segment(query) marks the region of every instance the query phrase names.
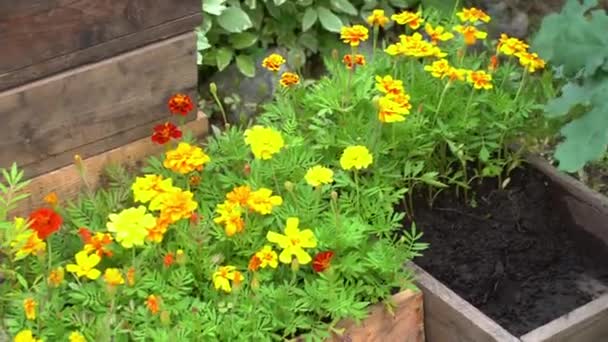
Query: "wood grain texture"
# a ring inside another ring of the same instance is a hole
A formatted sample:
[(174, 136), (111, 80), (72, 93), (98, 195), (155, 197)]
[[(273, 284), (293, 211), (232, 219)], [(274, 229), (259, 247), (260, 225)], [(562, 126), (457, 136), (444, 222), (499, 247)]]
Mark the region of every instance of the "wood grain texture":
[[(152, 124), (168, 118), (167, 100), (176, 92), (186, 92), (195, 99), (197, 80), (196, 53), (196, 35), (191, 32), (160, 42), (93, 64), (74, 69), (0, 94), (0, 119), (3, 124), (0, 129), (0, 167), (6, 167), (15, 161), (25, 169), (28, 177), (39, 175), (69, 164), (75, 152), (81, 153), (84, 158), (103, 152), (149, 135)], [(194, 119), (195, 111), (187, 119)]]
[[(152, 0), (21, 0), (17, 2), (10, 0), (0, 0), (0, 46), (3, 46), (0, 62), (0, 75), (85, 49), (173, 21), (188, 17), (200, 18), (201, 7), (200, 0), (182, 0), (176, 1)], [(96, 49), (96, 53), (88, 53), (85, 58), (71, 58), (63, 59), (64, 67), (74, 67), (71, 62), (92, 62), (104, 58), (104, 49)], [(112, 47), (123, 52), (154, 39), (156, 37), (143, 35), (141, 41), (134, 39), (120, 41)], [(173, 32), (163, 33), (175, 35), (191, 30), (201, 22), (190, 21), (187, 27), (172, 25)], [(38, 76), (47, 76), (58, 69), (38, 70)], [(3, 87), (10, 83), (2, 81)], [(29, 77), (35, 75), (30, 71)]]
[(521, 337), (522, 342), (595, 342), (608, 341), (608, 294), (607, 294), (567, 314), (552, 321), (547, 324), (532, 331)]
[[(71, 164), (52, 172), (33, 178), (25, 190), (31, 195), (18, 206), (10, 215), (26, 215), (32, 210), (44, 204), (43, 197), (54, 191), (63, 202), (75, 198), (83, 189), (84, 184), (75, 165)], [(150, 138), (146, 137), (103, 153), (84, 159), (83, 164), (86, 170), (86, 181), (92, 188), (96, 188), (100, 182), (100, 177), (107, 166), (111, 164), (119, 164), (125, 166), (131, 166), (149, 156), (162, 153), (164, 147), (151, 142)], [(197, 119), (184, 124), (183, 130), (192, 132), (194, 137), (204, 137), (208, 132), (208, 122), (207, 117), (200, 113)]]
[(424, 305), (424, 326), (427, 342), (515, 342), (519, 340), (495, 322), (452, 291), (414, 263), (408, 263), (407, 267), (416, 273), (416, 285), (423, 291)]

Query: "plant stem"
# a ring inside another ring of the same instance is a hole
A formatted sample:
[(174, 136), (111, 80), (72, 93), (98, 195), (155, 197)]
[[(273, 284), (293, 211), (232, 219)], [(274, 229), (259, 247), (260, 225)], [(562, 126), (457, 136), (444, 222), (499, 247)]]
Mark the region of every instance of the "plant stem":
[(410, 69), (409, 86), (408, 91), (411, 93), (413, 87), (414, 77), (414, 59), (410, 59), (409, 64)]
[(373, 30), (373, 38), (372, 57), (372, 62), (373, 62), (375, 57), (377, 44), (378, 37), (379, 33), (379, 29), (378, 25), (374, 25)]
[(355, 170), (354, 173), (354, 178), (356, 193), (356, 207), (358, 212), (360, 212), (360, 198), (359, 185), (359, 181), (358, 170)]
[(471, 104), (473, 97), (473, 96), (475, 92), (475, 88), (473, 87), (471, 91), (470, 95), (467, 101), (464, 112), (464, 118), (465, 124), (468, 117), (468, 114), (469, 108)]
[(528, 75), (528, 70), (526, 69), (524, 69), (521, 82), (515, 97), (514, 102), (518, 102), (517, 101), (522, 90), (524, 86), (526, 79), (527, 73)]
[(436, 123), (437, 117), (447, 91), (451, 84), (451, 81), (448, 81), (443, 89), (441, 93), (437, 107), (435, 111), (434, 117), (433, 120), (433, 125)]
[(50, 236), (47, 240), (47, 245), (48, 263), (48, 273), (49, 275), (52, 270), (52, 255), (51, 240)]
[(218, 97), (216, 92), (211, 92), (213, 97), (217, 104), (219, 108), (222, 115), (223, 121), (224, 121), (224, 125), (227, 126), (227, 118), (226, 113), (222, 104)]
[(277, 193), (281, 196), (282, 196), (282, 194), (281, 190), (279, 186), (278, 180), (277, 178), (275, 169), (273, 164), (271, 160), (270, 162), (270, 166), (272, 174), (273, 180), (274, 180), (276, 189), (277, 189)]

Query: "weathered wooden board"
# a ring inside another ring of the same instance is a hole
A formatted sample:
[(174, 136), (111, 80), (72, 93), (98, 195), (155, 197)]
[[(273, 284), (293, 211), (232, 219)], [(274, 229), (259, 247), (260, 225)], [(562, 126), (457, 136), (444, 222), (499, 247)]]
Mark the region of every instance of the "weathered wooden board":
[(416, 284), (423, 292), (425, 318), (424, 319), (425, 336), (428, 342), (515, 342), (519, 340), (495, 322), (430, 275), (425, 271), (413, 263), (408, 263), (407, 267), (415, 272), (416, 278)]
[[(195, 99), (197, 81), (196, 48), (195, 34), (190, 32), (93, 64), (81, 67), (38, 81), (0, 93), (0, 119), (3, 124), (0, 128), (0, 167), (6, 167), (15, 161), (26, 170), (27, 176), (36, 176), (69, 164), (74, 154), (79, 153), (85, 158), (131, 142), (150, 134), (152, 124), (168, 117), (167, 101), (174, 92), (184, 92), (190, 94)], [(195, 111), (187, 119), (194, 118)]]
[(0, 44), (3, 48), (0, 57), (0, 91), (80, 65), (97, 61), (170, 36), (174, 36), (191, 30), (202, 22), (200, 0), (184, 0), (176, 1), (154, 0), (21, 0), (16, 2), (11, 0), (0, 0)]
[[(33, 178), (25, 190), (31, 195), (17, 208), (10, 215), (26, 215), (32, 210), (44, 204), (43, 199), (48, 193), (55, 192), (62, 202), (67, 200), (74, 199), (83, 189), (84, 184), (75, 165), (72, 164), (46, 174)], [(100, 182), (100, 176), (109, 164), (128, 166), (132, 165), (148, 156), (161, 153), (164, 147), (151, 142), (151, 138), (147, 137), (83, 160), (83, 164), (86, 170), (86, 182), (92, 188), (96, 188)], [(208, 131), (208, 119), (200, 112), (198, 118), (185, 124), (182, 130), (191, 132), (196, 137), (204, 137)]]
[(521, 337), (522, 342), (595, 342), (608, 341), (608, 293), (601, 297), (563, 316), (556, 319), (551, 322), (528, 333)]

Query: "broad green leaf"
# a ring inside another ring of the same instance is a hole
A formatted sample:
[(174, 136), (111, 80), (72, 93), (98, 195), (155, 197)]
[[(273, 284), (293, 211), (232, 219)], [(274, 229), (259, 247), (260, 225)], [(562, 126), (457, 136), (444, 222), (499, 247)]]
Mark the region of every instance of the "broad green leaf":
[(482, 162), (486, 162), (489, 160), (490, 154), (488, 150), (485, 146), (482, 146), (482, 147), (479, 152), (479, 158)]
[(239, 33), (244, 31), (252, 27), (252, 23), (249, 17), (246, 12), (241, 9), (237, 7), (231, 7), (222, 12), (222, 13), (217, 20), (219, 25), (227, 31), (233, 33)]
[(354, 16), (358, 14), (358, 12), (356, 8), (351, 4), (350, 0), (330, 0), (330, 3), (333, 8), (341, 12)]
[(319, 6), (317, 9), (318, 18), (322, 26), (327, 30), (331, 32), (339, 33), (343, 25), (343, 24), (339, 17), (335, 15), (335, 14), (325, 7)]
[(298, 43), (309, 50), (315, 53), (318, 51), (318, 46), (319, 44), (317, 39), (316, 34), (315, 34), (311, 32), (304, 32), (298, 39)]
[(554, 118), (566, 115), (573, 107), (579, 104), (588, 104), (590, 100), (592, 90), (573, 83), (568, 83), (563, 87), (561, 96), (550, 100), (545, 107), (545, 116), (549, 118)]
[(199, 52), (201, 51), (197, 51), (197, 65), (202, 65), (203, 63), (203, 57), (201, 53)]
[(203, 12), (204, 12), (217, 16), (221, 15), (222, 13), (226, 8), (224, 4), (226, 0), (205, 0), (203, 1), (202, 2), (202, 8)]
[(316, 22), (318, 17), (317, 15), (317, 11), (312, 8), (308, 7), (310, 8), (307, 8), (304, 14), (302, 21), (302, 31), (305, 32), (309, 30)]
[(198, 51), (205, 50), (211, 47), (211, 46), (209, 43), (205, 34), (198, 30), (196, 30), (197, 38), (197, 49)]
[(257, 39), (257, 35), (249, 32), (241, 32), (243, 33), (234, 34), (229, 37), (229, 40), (233, 48), (238, 49), (244, 49), (249, 47), (256, 43)]
[(246, 76), (250, 77), (254, 77), (255, 75), (255, 63), (252, 57), (248, 55), (238, 55), (236, 58), (236, 65), (240, 72)]
[(225, 69), (230, 63), (233, 57), (233, 50), (226, 48), (221, 48), (217, 50), (216, 59), (216, 64), (219, 71), (221, 71)]
[(274, 4), (277, 6), (281, 6), (282, 4), (286, 2), (286, 0), (274, 0)]
[(390, 5), (394, 7), (403, 8), (414, 6), (418, 1), (397, 0), (396, 0), (389, 0)]

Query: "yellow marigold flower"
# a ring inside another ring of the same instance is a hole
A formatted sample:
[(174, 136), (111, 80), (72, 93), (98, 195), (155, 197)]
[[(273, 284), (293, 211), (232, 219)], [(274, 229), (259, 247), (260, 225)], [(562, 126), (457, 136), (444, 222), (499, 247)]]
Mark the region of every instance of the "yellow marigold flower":
[(55, 206), (57, 205), (59, 200), (57, 195), (56, 192), (52, 192), (48, 194), (43, 198), (44, 202), (45, 202), (51, 206)]
[(137, 177), (131, 187), (134, 195), (134, 201), (142, 203), (146, 203), (162, 194), (179, 190), (179, 188), (174, 187), (172, 183), (172, 178), (163, 178), (162, 176), (149, 174), (142, 177)]
[(281, 55), (274, 53), (264, 59), (262, 63), (262, 66), (267, 69), (271, 71), (278, 71), (282, 65), (286, 62), (284, 58)]
[(300, 83), (300, 78), (297, 74), (290, 72), (286, 72), (282, 74), (279, 82), (285, 88), (294, 86)]
[(237, 283), (242, 281), (242, 276), (240, 272), (236, 271), (236, 267), (232, 266), (221, 266), (218, 270), (213, 273), (212, 278), (214, 285), (215, 289), (220, 289), (225, 292), (229, 293), (233, 290), (230, 283), (231, 279), (235, 283), (235, 277)]
[(273, 207), (281, 205), (283, 203), (283, 199), (279, 196), (272, 196), (272, 190), (265, 188), (261, 188), (257, 190), (252, 192), (249, 198), (247, 203), (250, 209), (262, 215), (266, 215), (272, 212)]
[(376, 84), (376, 89), (381, 92), (387, 94), (397, 94), (403, 92), (404, 90), (402, 81), (393, 79), (391, 75), (387, 75), (383, 77), (377, 75), (375, 76)]
[(68, 264), (66, 268), (68, 272), (75, 273), (78, 278), (85, 276), (90, 279), (93, 280), (97, 279), (101, 274), (99, 270), (95, 268), (99, 263), (101, 259), (97, 254), (93, 254), (89, 255), (84, 251), (79, 251), (75, 256), (76, 264)]
[(29, 320), (35, 320), (36, 318), (36, 312), (37, 302), (32, 298), (25, 298), (23, 302), (23, 306), (26, 317)]
[(201, 148), (196, 146), (193, 146), (185, 142), (180, 142), (177, 148), (166, 152), (165, 159), (163, 163), (164, 167), (180, 174), (186, 174), (196, 170), (201, 171), (204, 164), (208, 163), (210, 160), (209, 156), (205, 154)]
[(497, 48), (499, 52), (505, 55), (515, 55), (516, 53), (525, 52), (530, 47), (525, 42), (519, 39), (507, 36), (506, 34), (502, 33), (498, 43)]
[(389, 21), (389, 18), (385, 16), (385, 11), (381, 9), (376, 9), (374, 10), (373, 10), (371, 15), (367, 17), (367, 23), (371, 26), (375, 26), (384, 27), (386, 23), (390, 22)]
[(425, 30), (426, 32), (429, 36), (433, 44), (436, 44), (440, 41), (446, 41), (450, 40), (454, 38), (454, 35), (450, 32), (446, 32), (444, 27), (442, 26), (436, 26), (434, 29), (430, 23), (425, 24)]
[(473, 7), (469, 8), (463, 8), (462, 11), (456, 13), (456, 14), (462, 22), (467, 22), (475, 23), (479, 21), (483, 21), (483, 22), (487, 23), (491, 20), (490, 16), (480, 9)]
[(231, 202), (227, 200), (223, 203), (216, 206), (216, 211), (220, 216), (215, 218), (214, 222), (219, 224), (223, 224), (225, 229), (226, 235), (230, 237), (237, 233), (241, 232), (244, 227), (244, 222), (242, 218), (242, 207), (235, 203)]
[(146, 208), (142, 206), (125, 209), (118, 214), (110, 214), (107, 226), (108, 231), (115, 233), (115, 240), (125, 248), (131, 248), (136, 245), (142, 246), (150, 228), (156, 227), (156, 218), (152, 215), (146, 212)]
[(385, 123), (389, 123), (400, 122), (405, 121), (405, 115), (409, 114), (412, 106), (409, 102), (409, 95), (402, 93), (396, 94), (388, 94), (380, 98), (378, 102), (379, 111), (378, 112), (378, 117), (381, 122)]
[(37, 233), (33, 230), (27, 229), (17, 234), (17, 235), (11, 243), (11, 247), (16, 248), (15, 259), (18, 260), (22, 259), (30, 255), (39, 255), (43, 253), (46, 249), (46, 243), (38, 237)]
[(454, 27), (454, 30), (462, 34), (466, 45), (474, 45), (478, 39), (484, 39), (487, 37), (487, 33), (483, 31), (478, 30), (475, 26), (466, 26), (458, 25)]
[(425, 20), (421, 17), (421, 13), (419, 12), (416, 13), (407, 11), (400, 12), (402, 13), (392, 15), (391, 18), (393, 20), (398, 24), (403, 25), (408, 25), (411, 29), (415, 30), (419, 28), (424, 21)]
[(54, 287), (59, 287), (59, 285), (63, 282), (64, 278), (64, 268), (62, 267), (57, 267), (51, 271), (48, 278), (48, 282), (49, 286)]
[(358, 170), (363, 169), (368, 167), (372, 164), (373, 160), (373, 156), (365, 146), (359, 145), (354, 146), (349, 146), (344, 150), (340, 160), (341, 167), (345, 170), (357, 169)]
[(170, 218), (166, 217), (161, 213), (160, 217), (156, 218), (156, 222), (155, 226), (147, 230), (147, 234), (146, 239), (149, 241), (156, 243), (162, 243), (164, 236), (167, 231), (170, 224)]
[(432, 76), (438, 78), (442, 78), (450, 71), (451, 67), (446, 59), (443, 59), (435, 61), (430, 65), (426, 65), (423, 70), (430, 72)]
[(539, 57), (537, 53), (528, 53), (530, 52), (519, 52), (515, 54), (519, 59), (520, 64), (527, 69), (528, 72), (533, 73), (536, 71), (545, 67), (545, 61)]
[(104, 280), (108, 285), (113, 286), (124, 285), (125, 281), (119, 269), (115, 268), (107, 268), (104, 273), (104, 277), (103, 275)]
[(475, 89), (483, 89), (488, 90), (493, 88), (492, 81), (492, 76), (484, 71), (480, 70), (478, 71), (472, 71), (468, 74), (467, 81), (473, 85)]
[(341, 27), (341, 38), (345, 44), (349, 44), (354, 47), (359, 46), (362, 41), (366, 41), (368, 38), (368, 32), (369, 32), (367, 28), (361, 25), (354, 25), (350, 27)]
[(400, 35), (400, 40), (398, 43), (390, 45), (385, 51), (390, 55), (401, 55), (419, 58), (426, 57), (432, 57), (432, 56), (440, 58), (445, 57), (447, 54), (441, 51), (438, 47), (427, 41), (423, 37), (420, 33), (416, 32), (412, 36)]
[(167, 219), (171, 224), (182, 219), (189, 218), (193, 212), (197, 209), (198, 203), (193, 200), (193, 193), (189, 191), (185, 191), (179, 190), (180, 191), (169, 192), (155, 198), (150, 204), (149, 209), (154, 211), (156, 210), (160, 210), (163, 217)]
[(256, 125), (244, 131), (245, 143), (250, 146), (255, 158), (264, 160), (271, 159), (274, 154), (279, 152), (284, 146), (284, 140), (279, 132), (269, 127), (265, 127), (258, 125)]
[(251, 189), (249, 186), (245, 185), (246, 186), (242, 186), (236, 187), (230, 192), (226, 195), (226, 199), (231, 202), (234, 203), (241, 205), (242, 207), (246, 207), (248, 201), (251, 194)]
[(13, 341), (16, 342), (43, 342), (43, 340), (41, 339), (36, 339), (33, 335), (32, 331), (28, 329), (20, 331), (16, 336), (15, 336)]
[(284, 230), (284, 234), (280, 234), (272, 231), (267, 232), (267, 240), (278, 245), (282, 250), (279, 256), (279, 261), (287, 264), (291, 263), (294, 255), (299, 265), (308, 264), (312, 259), (310, 255), (304, 250), (307, 248), (315, 248), (317, 245), (317, 240), (312, 230), (308, 229), (301, 230), (298, 228), (299, 224), (299, 219), (294, 217), (287, 218), (286, 226)]
[(463, 69), (451, 67), (450, 68), (443, 77), (448, 77), (450, 81), (456, 81), (456, 80), (460, 81), (464, 81), (470, 73), (471, 71), (464, 69)]
[(69, 342), (86, 342), (86, 338), (81, 333), (77, 331), (73, 331), (69, 336)]
[(265, 268), (269, 266), (272, 268), (277, 268), (278, 264), (278, 257), (277, 253), (273, 250), (271, 246), (265, 245), (262, 249), (255, 254), (255, 256), (259, 259), (260, 263), (260, 267)]
[(314, 187), (320, 186), (324, 184), (329, 184), (333, 182), (333, 172), (331, 169), (318, 165), (317, 165), (308, 169), (305, 175), (305, 179), (308, 184)]

